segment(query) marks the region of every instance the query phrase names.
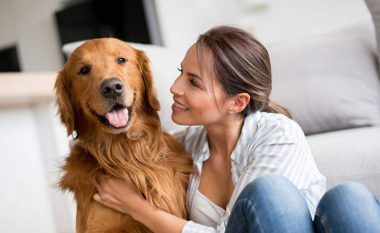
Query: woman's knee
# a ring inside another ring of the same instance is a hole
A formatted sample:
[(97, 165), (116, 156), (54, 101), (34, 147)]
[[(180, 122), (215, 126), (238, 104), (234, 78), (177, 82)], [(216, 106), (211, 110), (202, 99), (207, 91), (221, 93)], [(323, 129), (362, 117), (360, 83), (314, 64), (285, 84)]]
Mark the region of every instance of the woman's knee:
[[(315, 227), (321, 232), (380, 232), (380, 224), (378, 220), (380, 217), (380, 204), (370, 191), (363, 185), (355, 182), (349, 182), (334, 187), (325, 193), (318, 205), (315, 218)], [(338, 227), (341, 231), (337, 231)]]
[(366, 186), (360, 183), (350, 181), (352, 182), (347, 182), (336, 186), (330, 189), (326, 194), (333, 193), (330, 195), (335, 195), (339, 193), (352, 193), (353, 195), (360, 196), (365, 196), (370, 195), (370, 193)]
[(341, 208), (346, 209), (348, 205), (352, 205), (356, 203), (360, 206), (360, 203), (365, 203), (369, 201), (373, 202), (374, 198), (370, 191), (363, 185), (359, 183), (355, 182), (346, 182), (348, 183), (341, 184), (334, 187), (324, 194), (319, 204), (317, 211), (323, 211), (323, 209), (334, 206), (334, 209)]

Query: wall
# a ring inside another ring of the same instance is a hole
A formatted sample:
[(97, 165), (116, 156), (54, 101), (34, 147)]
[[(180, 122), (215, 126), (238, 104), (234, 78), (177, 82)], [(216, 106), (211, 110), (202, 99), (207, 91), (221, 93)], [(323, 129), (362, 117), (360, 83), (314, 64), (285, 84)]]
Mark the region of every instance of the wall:
[(0, 106), (0, 156), (1, 160), (0, 167), (0, 232), (15, 233), (55, 233), (74, 232), (74, 224), (73, 203), (69, 197), (59, 192), (55, 185), (59, 177), (58, 167), (64, 155), (68, 153), (68, 148), (64, 130), (60, 125), (55, 115), (55, 109), (51, 102), (42, 102), (37, 104), (22, 106), (15, 106), (4, 108)]
[[(368, 12), (362, 0), (259, 0), (145, 0), (145, 3), (155, 1), (163, 45), (167, 47), (180, 48), (182, 52), (195, 41), (198, 35), (213, 26), (223, 24), (230, 24), (243, 27), (256, 35), (259, 39), (265, 43), (290, 39), (313, 33), (317, 33), (357, 21), (370, 20)], [(58, 9), (64, 4), (65, 0), (0, 0), (0, 31), (5, 32), (0, 35), (0, 48), (17, 43), (21, 66), (24, 71), (58, 70), (63, 62), (60, 50), (57, 31), (53, 14)]]
[(58, 70), (62, 65), (62, 57), (59, 46), (58, 33), (55, 24), (53, 14), (61, 5), (62, 0), (0, 0), (0, 31), (2, 32), (0, 36), (0, 49), (13, 44), (17, 44), (18, 53), (21, 69), (26, 71)]
[(238, 10), (237, 5), (240, 0), (180, 0), (182, 1), (174, 0), (156, 0), (156, 6), (163, 42), (166, 47), (175, 48), (180, 48), (189, 47), (196, 39), (199, 34), (205, 31), (212, 26), (228, 22), (233, 22), (236, 16)]
[(268, 43), (301, 37), (305, 35), (319, 33), (356, 22), (365, 21), (370, 20), (370, 16), (363, 0), (253, 0), (183, 0), (179, 1), (173, 0), (157, 0), (156, 2), (164, 43), (167, 47), (180, 48), (185, 49), (195, 41), (198, 35), (213, 26), (221, 24), (228, 24), (242, 27), (256, 35), (263, 43)]
[[(0, 112), (0, 126), (1, 130), (0, 139), (2, 161), (0, 165), (1, 174), (0, 179), (0, 192), (1, 196), (0, 201), (1, 210), (0, 215), (0, 230), (3, 232), (25, 233), (30, 232), (56, 232), (54, 219), (51, 213), (53, 203), (44, 201), (50, 199), (47, 188), (46, 175), (44, 171), (42, 158), (40, 156), (40, 150), (36, 126), (34, 123), (33, 112), (29, 109), (21, 109), (15, 108), (5, 112)], [(14, 142), (18, 142), (16, 146)]]
[(355, 23), (365, 21), (370, 21), (371, 17), (365, 4), (364, 0), (321, 0), (317, 1), (313, 0), (273, 0), (268, 2), (266, 8), (255, 11), (248, 11), (239, 18), (238, 23), (258, 36), (263, 42), (268, 43), (289, 40), (311, 34), (317, 34)]

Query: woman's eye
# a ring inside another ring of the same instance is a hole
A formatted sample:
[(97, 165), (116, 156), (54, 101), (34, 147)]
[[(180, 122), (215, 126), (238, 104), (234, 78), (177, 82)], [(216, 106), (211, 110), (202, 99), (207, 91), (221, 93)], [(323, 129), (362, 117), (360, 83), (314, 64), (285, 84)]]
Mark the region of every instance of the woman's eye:
[(122, 57), (118, 57), (117, 62), (119, 64), (124, 64), (126, 61), (126, 59)]
[(177, 68), (178, 71), (182, 74), (183, 73), (183, 69), (181, 68)]
[(198, 85), (194, 79), (194, 78), (189, 77), (191, 78), (188, 79), (190, 84), (195, 87), (198, 87)]
[(79, 74), (84, 75), (89, 73), (90, 69), (90, 67), (88, 66), (84, 66), (80, 68)]

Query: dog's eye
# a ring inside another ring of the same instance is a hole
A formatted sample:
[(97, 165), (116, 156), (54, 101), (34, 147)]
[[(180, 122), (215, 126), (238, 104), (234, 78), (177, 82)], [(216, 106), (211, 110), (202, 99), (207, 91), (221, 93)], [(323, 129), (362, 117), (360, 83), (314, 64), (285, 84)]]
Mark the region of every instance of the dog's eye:
[(119, 64), (124, 64), (126, 61), (126, 59), (122, 57), (118, 57), (117, 62)]
[(90, 67), (88, 66), (84, 66), (80, 68), (79, 74), (85, 75), (83, 74), (88, 74), (90, 70)]

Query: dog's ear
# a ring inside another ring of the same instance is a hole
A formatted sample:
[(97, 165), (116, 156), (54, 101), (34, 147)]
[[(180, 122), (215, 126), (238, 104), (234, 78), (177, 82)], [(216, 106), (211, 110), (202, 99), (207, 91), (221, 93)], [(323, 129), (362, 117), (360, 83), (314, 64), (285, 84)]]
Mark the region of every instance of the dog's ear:
[(58, 74), (55, 84), (54, 88), (56, 97), (56, 103), (58, 110), (59, 115), (62, 122), (66, 127), (68, 136), (72, 134), (74, 130), (74, 124), (75, 118), (73, 109), (71, 93), (70, 92), (67, 83), (67, 73), (64, 67)]
[(143, 80), (145, 88), (144, 104), (147, 108), (152, 110), (155, 111), (159, 111), (160, 109), (160, 105), (157, 96), (156, 90), (153, 83), (153, 79), (150, 64), (150, 62), (148, 58), (144, 52), (140, 50), (137, 50), (137, 58), (139, 67)]

